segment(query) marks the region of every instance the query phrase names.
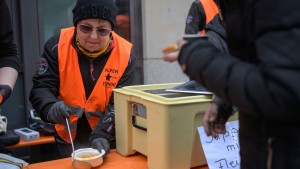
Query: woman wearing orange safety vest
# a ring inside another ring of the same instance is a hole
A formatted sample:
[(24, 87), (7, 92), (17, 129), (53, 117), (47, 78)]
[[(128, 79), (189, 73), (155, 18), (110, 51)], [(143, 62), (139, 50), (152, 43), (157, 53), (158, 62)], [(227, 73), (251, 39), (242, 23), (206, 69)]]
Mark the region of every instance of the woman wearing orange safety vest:
[(134, 84), (134, 79), (135, 59), (131, 54), (132, 44), (116, 34), (113, 30), (116, 24), (117, 8), (113, 0), (78, 0), (73, 10), (73, 17), (74, 27), (66, 28), (61, 30), (60, 34), (56, 35), (49, 39), (45, 45), (45, 50), (40, 61), (40, 66), (36, 74), (33, 78), (33, 85), (30, 96), (30, 100), (34, 109), (38, 112), (44, 121), (55, 124), (55, 138), (58, 148), (61, 157), (69, 157), (72, 152), (70, 139), (66, 125), (66, 118), (68, 119), (70, 126), (71, 133), (76, 149), (84, 147), (93, 147), (100, 151), (105, 150), (105, 157), (111, 148), (115, 148), (114, 112), (113, 89)]
[(195, 0), (192, 4), (189, 11), (188, 15), (186, 19), (185, 30), (185, 34), (196, 34), (200, 33), (203, 34), (205, 33), (204, 30), (205, 25), (213, 19), (215, 15), (219, 13), (219, 10), (217, 6), (214, 1), (215, 0)]

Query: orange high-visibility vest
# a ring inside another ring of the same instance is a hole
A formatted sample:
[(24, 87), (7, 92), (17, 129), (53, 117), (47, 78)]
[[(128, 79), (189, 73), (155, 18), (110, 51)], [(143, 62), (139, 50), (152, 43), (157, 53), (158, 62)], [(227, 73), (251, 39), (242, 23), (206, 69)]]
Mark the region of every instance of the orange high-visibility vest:
[[(113, 38), (115, 47), (113, 48), (111, 53), (103, 70), (93, 90), (88, 99), (87, 100), (78, 61), (78, 55), (75, 49), (71, 44), (73, 39), (74, 33), (74, 27), (70, 28), (62, 29), (61, 32), (58, 47), (58, 59), (60, 83), (60, 99), (64, 101), (68, 105), (82, 108), (87, 112), (91, 113), (97, 110), (104, 112), (106, 107), (108, 104), (114, 88), (116, 88), (118, 82), (122, 76), (127, 66), (129, 61), (132, 44), (130, 43), (113, 32), (112, 33)], [(60, 124), (56, 124), (55, 128), (59, 136), (67, 142), (70, 143), (70, 140), (66, 126)], [(70, 119), (70, 126), (72, 138), (74, 140), (76, 135), (76, 131), (78, 118), (75, 115), (71, 114)], [(93, 116), (86, 116), (86, 117), (91, 128), (95, 127), (99, 120), (99, 115), (94, 114)]]
[[(219, 13), (219, 10), (217, 6), (213, 0), (199, 0), (199, 1), (202, 5), (205, 13), (206, 15), (206, 24), (210, 22), (214, 17), (215, 15)], [(201, 34), (205, 34), (205, 31), (203, 30), (199, 33)]]

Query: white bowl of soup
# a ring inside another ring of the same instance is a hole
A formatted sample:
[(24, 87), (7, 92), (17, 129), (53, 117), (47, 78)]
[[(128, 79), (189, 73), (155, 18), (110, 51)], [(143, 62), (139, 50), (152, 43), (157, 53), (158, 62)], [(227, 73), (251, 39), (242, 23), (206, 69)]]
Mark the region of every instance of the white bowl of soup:
[[(84, 161), (90, 163), (92, 167), (95, 167), (101, 165), (103, 162), (103, 156), (105, 153), (105, 151), (103, 149), (100, 153), (97, 149), (89, 148), (83, 148), (75, 151), (75, 153), (74, 160), (79, 161)], [(72, 156), (73, 158), (73, 154), (72, 152)]]

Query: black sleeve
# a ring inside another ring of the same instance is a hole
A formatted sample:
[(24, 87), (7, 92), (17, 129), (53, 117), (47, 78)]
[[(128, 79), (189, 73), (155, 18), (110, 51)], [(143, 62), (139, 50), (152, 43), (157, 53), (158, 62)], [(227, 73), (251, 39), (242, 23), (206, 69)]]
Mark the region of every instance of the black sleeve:
[(46, 43), (44, 47), (44, 52), (40, 59), (40, 65), (32, 79), (33, 83), (33, 86), (31, 90), (30, 96), (30, 100), (34, 109), (35, 109), (42, 119), (47, 122), (47, 118), (46, 117), (49, 110), (54, 103), (58, 101), (59, 91), (59, 84), (58, 61), (58, 47), (59, 35), (55, 35), (55, 36), (49, 39)]
[[(184, 45), (180, 53), (179, 60), (180, 64), (186, 64), (186, 74), (202, 84), (209, 90), (215, 93), (220, 97), (236, 106), (243, 112), (253, 116), (259, 116), (268, 120), (279, 120), (282, 122), (298, 122), (300, 109), (300, 90), (299, 86), (300, 76), (300, 59), (299, 55), (300, 51), (299, 45), (300, 39), (300, 18), (298, 12), (290, 12), (300, 9), (300, 1), (294, 0), (287, 3), (278, 0), (275, 2), (271, 1), (267, 1), (254, 11), (255, 26), (253, 30), (252, 42), (255, 48), (255, 53), (258, 60), (258, 64), (251, 64), (236, 58), (231, 55), (222, 53), (214, 47), (203, 40)], [(241, 20), (237, 24), (243, 25), (246, 20)], [(246, 58), (248, 53), (243, 53)]]
[(17, 47), (14, 41), (12, 26), (11, 21), (11, 17), (5, 0), (0, 0), (0, 68), (5, 67), (9, 67), (13, 68), (18, 71), (20, 70), (20, 64), (19, 60), (17, 56)]
[(106, 108), (105, 112), (101, 113), (100, 119), (98, 124), (93, 128), (91, 133), (89, 137), (89, 142), (90, 142), (95, 138), (103, 138), (107, 139), (110, 143), (111, 145), (115, 140), (115, 114), (114, 107), (113, 103), (110, 102)]
[(195, 34), (199, 33), (199, 31), (203, 30), (206, 22), (206, 15), (202, 5), (199, 1), (200, 0), (196, 0), (192, 3), (187, 16), (185, 26), (185, 34)]

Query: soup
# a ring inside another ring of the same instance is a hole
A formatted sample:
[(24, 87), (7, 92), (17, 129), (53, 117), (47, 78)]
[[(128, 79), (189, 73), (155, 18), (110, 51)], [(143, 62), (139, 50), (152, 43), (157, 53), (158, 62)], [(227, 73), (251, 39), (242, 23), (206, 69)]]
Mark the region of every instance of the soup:
[(83, 158), (91, 158), (96, 156), (100, 154), (90, 153), (89, 154), (85, 154), (79, 155), (76, 157)]

